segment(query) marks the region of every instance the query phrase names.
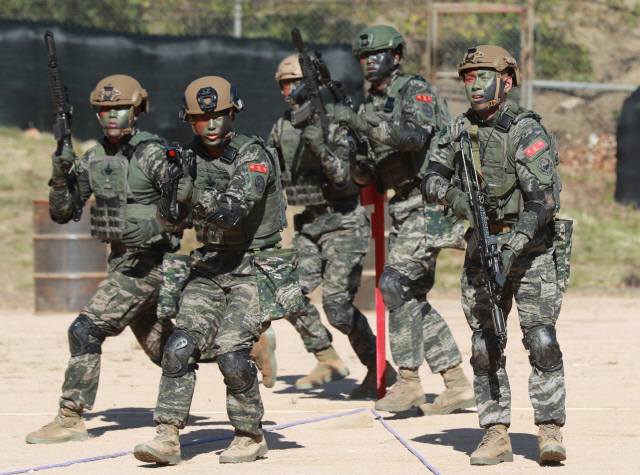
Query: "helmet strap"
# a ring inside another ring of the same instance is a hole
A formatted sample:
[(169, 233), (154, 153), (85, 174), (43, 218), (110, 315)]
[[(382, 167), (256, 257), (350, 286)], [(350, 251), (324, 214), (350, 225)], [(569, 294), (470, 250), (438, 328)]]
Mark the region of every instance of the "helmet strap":
[(500, 104), (504, 101), (504, 98), (502, 97), (503, 83), (501, 79), (501, 75), (499, 71), (496, 71), (496, 83), (495, 94), (493, 99), (484, 103), (472, 104), (474, 111), (480, 112), (488, 110), (490, 108)]

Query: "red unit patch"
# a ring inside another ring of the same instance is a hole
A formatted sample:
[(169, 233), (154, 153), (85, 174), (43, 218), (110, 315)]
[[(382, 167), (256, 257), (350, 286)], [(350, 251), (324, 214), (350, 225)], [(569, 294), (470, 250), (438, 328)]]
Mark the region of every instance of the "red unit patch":
[(428, 95), (416, 95), (415, 98), (418, 101), (423, 102), (427, 102), (432, 103), (432, 96)]
[(265, 174), (268, 174), (268, 169), (266, 165), (249, 164), (249, 171), (257, 172)]
[(540, 140), (530, 147), (524, 152), (527, 157), (530, 157), (546, 147), (548, 145), (542, 140)]

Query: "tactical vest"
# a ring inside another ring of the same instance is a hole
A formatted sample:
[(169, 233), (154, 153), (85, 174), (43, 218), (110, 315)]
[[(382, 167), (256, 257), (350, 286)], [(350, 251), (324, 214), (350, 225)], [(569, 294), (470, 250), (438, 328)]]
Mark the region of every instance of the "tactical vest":
[[(397, 191), (412, 185), (416, 186), (427, 164), (426, 158), (430, 148), (430, 141), (428, 140), (420, 151), (412, 152), (401, 152), (387, 145), (372, 139), (368, 139), (370, 149), (378, 171), (378, 175), (383, 184), (385, 189), (393, 189)], [(374, 121), (400, 121), (402, 113), (402, 100), (395, 100), (398, 96), (402, 97), (403, 87), (408, 84), (410, 80), (415, 79), (427, 82), (421, 76), (406, 74), (400, 74), (393, 83), (382, 110), (375, 110), (374, 104), (370, 101), (365, 104), (365, 117)], [(436, 96), (436, 127), (439, 131), (450, 119), (446, 104)]]
[(194, 226), (198, 242), (219, 246), (244, 247), (248, 249), (264, 247), (279, 242), (281, 238), (279, 232), (286, 224), (286, 204), (281, 186), (280, 168), (277, 160), (274, 159), (274, 153), (266, 147), (262, 139), (254, 135), (235, 134), (220, 158), (212, 159), (198, 158), (196, 176), (194, 186), (203, 190), (217, 190), (220, 194), (224, 194), (237, 166), (238, 159), (250, 145), (257, 144), (264, 149), (269, 157), (275, 172), (275, 179), (268, 183), (261, 200), (255, 203), (247, 216), (243, 219), (237, 227), (226, 231), (205, 220), (206, 215), (198, 213), (194, 218)]
[[(557, 169), (559, 161), (555, 136), (540, 123), (541, 118), (532, 111), (521, 107), (514, 103), (509, 103), (507, 108), (497, 120), (494, 127), (475, 127), (468, 121), (458, 132), (469, 130), (476, 161), (480, 160), (482, 176), (481, 186), (487, 185), (488, 200), (487, 216), (490, 221), (500, 221), (508, 223), (516, 223), (524, 208), (524, 203), (521, 189), (517, 186), (516, 161), (515, 157), (517, 150), (511, 132), (515, 124), (526, 118), (533, 118), (541, 125), (550, 143), (550, 154), (556, 163), (553, 182), (553, 191), (558, 211), (560, 206), (559, 195), (561, 188), (561, 182)], [(463, 187), (461, 177), (465, 174), (460, 164), (456, 163), (458, 171), (453, 179), (456, 186), (462, 189), (466, 189), (466, 183)]]
[(284, 119), (282, 132), (280, 137), (281, 151), (286, 167), (282, 174), (283, 185), (287, 194), (288, 205), (297, 206), (333, 205), (349, 199), (357, 199), (359, 191), (356, 185), (349, 181), (349, 185), (344, 188), (336, 188), (327, 178), (322, 169), (320, 160), (301, 138), (302, 129), (294, 127), (289, 120)]
[[(92, 237), (111, 243), (119, 243), (128, 218), (153, 219), (156, 215), (156, 204), (160, 199), (160, 194), (150, 182), (148, 175), (141, 167), (135, 152), (141, 144), (156, 142), (165, 145), (164, 141), (159, 137), (146, 132), (138, 132), (114, 155), (109, 155), (100, 141), (96, 147), (95, 154), (88, 162), (90, 186), (96, 200), (90, 207)], [(163, 234), (150, 239), (149, 244), (170, 243), (170, 235)]]

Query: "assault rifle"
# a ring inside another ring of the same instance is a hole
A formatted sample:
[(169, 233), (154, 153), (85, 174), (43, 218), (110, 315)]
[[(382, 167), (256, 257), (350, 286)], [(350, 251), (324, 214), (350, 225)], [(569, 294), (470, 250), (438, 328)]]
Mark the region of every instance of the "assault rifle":
[(173, 224), (181, 224), (189, 213), (189, 208), (185, 205), (178, 202), (177, 198), (178, 186), (178, 182), (184, 175), (185, 167), (191, 177), (195, 179), (196, 173), (196, 164), (195, 157), (191, 154), (185, 152), (177, 141), (170, 146), (166, 147), (167, 165), (165, 169), (165, 177), (158, 182), (158, 186), (162, 191), (161, 199), (159, 203), (158, 210), (161, 216), (167, 221)]
[[(52, 93), (55, 122), (53, 128), (54, 137), (57, 142), (57, 147), (56, 154), (60, 155), (64, 146), (72, 148), (71, 131), (73, 108), (69, 103), (68, 94), (68, 89), (64, 84), (61, 70), (57, 62), (55, 43), (53, 33), (49, 30), (47, 30), (44, 37), (48, 58), (49, 56), (48, 71), (48, 75)], [(79, 194), (77, 191), (77, 178), (75, 173), (70, 173), (71, 165), (63, 161), (62, 168), (67, 178), (67, 183), (73, 198), (74, 206), (73, 220), (77, 222), (80, 220), (82, 213), (82, 205)]]
[[(460, 141), (462, 156), (462, 160), (470, 203), (475, 223), (474, 230), (474, 236), (479, 250), (486, 287), (492, 307), (492, 316), (494, 327), (494, 332), (498, 340), (501, 354), (501, 362), (503, 361), (507, 338), (506, 324), (503, 313), (497, 303), (500, 299), (500, 292), (506, 281), (506, 277), (502, 272), (502, 255), (498, 248), (498, 241), (495, 235), (490, 234), (486, 212), (484, 207), (485, 195), (481, 190), (478, 180), (479, 176), (476, 168), (472, 145), (468, 132), (461, 132)], [(465, 144), (469, 149), (469, 157), (465, 152)], [(467, 163), (469, 161), (472, 173), (468, 170)]]
[(322, 59), (322, 53), (316, 49), (315, 54), (316, 58), (312, 59), (305, 47), (299, 30), (295, 27), (291, 33), (294, 45), (299, 53), (299, 59), (304, 79), (303, 84), (291, 94), (294, 100), (304, 97), (305, 101), (299, 108), (291, 113), (291, 121), (293, 125), (300, 124), (309, 119), (314, 120), (314, 116), (318, 116), (326, 139), (328, 134), (329, 126), (331, 122), (326, 113), (326, 109), (321, 96), (320, 87), (325, 87), (330, 93), (333, 103), (348, 106), (352, 104), (351, 98), (346, 95), (340, 81), (333, 80), (325, 63)]

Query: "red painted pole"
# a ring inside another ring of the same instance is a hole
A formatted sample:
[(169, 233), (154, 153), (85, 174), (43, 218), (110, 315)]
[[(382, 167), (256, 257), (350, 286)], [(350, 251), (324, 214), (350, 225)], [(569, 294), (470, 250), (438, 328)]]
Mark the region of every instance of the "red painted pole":
[(376, 276), (375, 280), (376, 312), (377, 372), (377, 377), (378, 399), (384, 397), (386, 390), (386, 315), (384, 303), (378, 287), (379, 280), (385, 265), (385, 215), (384, 204), (387, 199), (386, 193), (382, 196), (378, 194), (376, 185), (375, 183), (365, 188), (361, 188), (361, 203), (364, 205), (374, 204), (374, 211), (371, 215), (372, 231), (372, 236), (374, 240), (375, 251), (375, 262)]

